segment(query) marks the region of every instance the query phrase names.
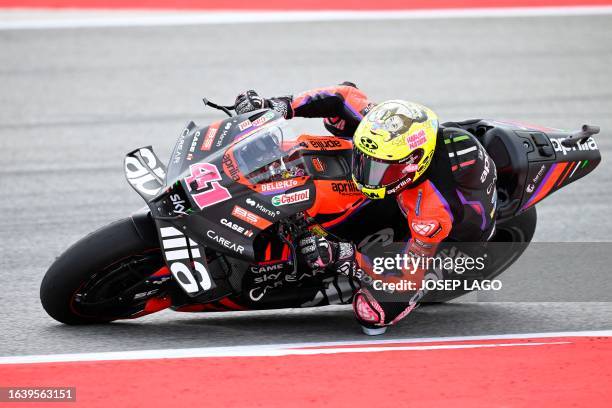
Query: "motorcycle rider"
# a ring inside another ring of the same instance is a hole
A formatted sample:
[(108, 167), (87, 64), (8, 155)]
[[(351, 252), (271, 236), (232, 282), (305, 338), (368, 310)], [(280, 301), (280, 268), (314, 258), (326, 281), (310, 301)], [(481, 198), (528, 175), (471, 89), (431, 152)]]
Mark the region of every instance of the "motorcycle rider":
[[(407, 220), (411, 235), (406, 251), (412, 257), (433, 256), (439, 243), (448, 240), (463, 242), (483, 242), (493, 237), (495, 225), (495, 210), (497, 198), (495, 164), (475, 137), (463, 129), (440, 126), (437, 115), (425, 106), (400, 100), (393, 100), (375, 104), (353, 83), (345, 82), (340, 85), (309, 90), (294, 97), (290, 95), (263, 99), (252, 89), (236, 97), (235, 110), (240, 114), (267, 107), (279, 112), (288, 120), (294, 117), (323, 118), (326, 129), (335, 136), (353, 139), (352, 177), (359, 190), (370, 199), (380, 199), (393, 194)], [(374, 290), (363, 287), (353, 297), (353, 310), (365, 333), (372, 335), (384, 333), (386, 326), (394, 324), (413, 310), (422, 295), (421, 291), (396, 297), (390, 301)], [(344, 273), (365, 272), (371, 274), (364, 259), (351, 243), (337, 242), (312, 234), (299, 239), (300, 251), (312, 268), (333, 267)], [(418, 283), (426, 271), (420, 269), (410, 277)]]

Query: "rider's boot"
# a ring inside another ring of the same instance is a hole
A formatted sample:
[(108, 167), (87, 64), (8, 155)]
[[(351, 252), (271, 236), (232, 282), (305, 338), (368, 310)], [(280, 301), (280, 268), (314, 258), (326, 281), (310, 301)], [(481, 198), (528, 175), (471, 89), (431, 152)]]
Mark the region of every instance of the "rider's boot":
[(355, 294), (353, 298), (353, 309), (355, 317), (361, 326), (363, 333), (371, 336), (384, 334), (388, 328), (384, 324), (384, 311), (378, 302), (371, 295), (367, 290), (359, 289)]

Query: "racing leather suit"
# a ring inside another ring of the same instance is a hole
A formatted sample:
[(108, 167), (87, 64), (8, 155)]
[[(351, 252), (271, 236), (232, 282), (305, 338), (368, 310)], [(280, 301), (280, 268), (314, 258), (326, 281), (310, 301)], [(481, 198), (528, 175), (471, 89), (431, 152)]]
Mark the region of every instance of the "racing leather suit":
[[(446, 240), (465, 242), (485, 242), (493, 235), (495, 226), (495, 210), (497, 197), (495, 164), (475, 137), (462, 129), (441, 126), (437, 135), (436, 147), (432, 161), (425, 174), (415, 183), (395, 193), (397, 202), (407, 220), (412, 236), (406, 250), (413, 256), (433, 256), (439, 243)], [(338, 137), (351, 138), (362, 118), (376, 105), (352, 83), (346, 82), (341, 85), (310, 90), (295, 96), (272, 98), (273, 101), (285, 100), (283, 113), (287, 119), (294, 117), (323, 118), (326, 129)], [(382, 324), (393, 323), (407, 314), (414, 305), (408, 306), (406, 302), (382, 302)], [(358, 267), (365, 268), (358, 253), (357, 259)], [(425, 271), (419, 271), (416, 277), (422, 276)]]

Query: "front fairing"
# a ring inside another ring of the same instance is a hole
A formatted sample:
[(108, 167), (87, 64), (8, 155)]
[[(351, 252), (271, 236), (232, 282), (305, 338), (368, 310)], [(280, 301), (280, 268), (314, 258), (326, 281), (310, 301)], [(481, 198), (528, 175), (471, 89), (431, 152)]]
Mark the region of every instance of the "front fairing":
[(248, 260), (255, 259), (253, 244), (257, 236), (277, 222), (311, 207), (315, 199), (316, 191), (299, 153), (299, 143), (283, 118), (275, 111), (262, 110), (226, 119), (201, 128), (191, 121), (181, 133), (171, 156), (167, 171), (165, 190), (149, 203), (153, 216), (167, 220), (184, 232), (189, 237), (215, 250)]

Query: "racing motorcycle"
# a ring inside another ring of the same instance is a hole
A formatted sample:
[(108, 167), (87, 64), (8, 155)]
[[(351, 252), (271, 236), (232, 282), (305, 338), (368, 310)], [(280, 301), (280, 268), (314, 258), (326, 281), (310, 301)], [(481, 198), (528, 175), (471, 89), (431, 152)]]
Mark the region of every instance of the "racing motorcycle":
[[(293, 241), (306, 229), (356, 243), (362, 252), (374, 244), (408, 240), (410, 236), (404, 217), (393, 199), (369, 200), (359, 192), (351, 178), (352, 141), (330, 136), (317, 136), (293, 132), (281, 115), (271, 110), (260, 110), (241, 115), (232, 114), (233, 106), (221, 106), (204, 99), (205, 105), (224, 111), (228, 117), (202, 127), (190, 121), (180, 134), (166, 168), (149, 145), (128, 153), (123, 164), (127, 181), (146, 202), (146, 207), (83, 238), (66, 250), (50, 267), (41, 283), (40, 296), (43, 307), (51, 317), (65, 324), (89, 324), (136, 318), (168, 308), (181, 312), (197, 312), (307, 307), (349, 303), (360, 282), (335, 271), (310, 269), (297, 257)], [(572, 132), (502, 121), (477, 119), (441, 125), (461, 128), (477, 137), (496, 164), (498, 174), (496, 231), (492, 241), (508, 243), (485, 278), (497, 276), (517, 259), (533, 236), (537, 219), (535, 205), (554, 192), (590, 173), (602, 159), (592, 136), (600, 131), (597, 127), (584, 125), (580, 131)], [(425, 297), (424, 302), (447, 301), (467, 292), (459, 290)]]

